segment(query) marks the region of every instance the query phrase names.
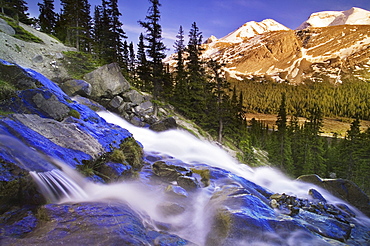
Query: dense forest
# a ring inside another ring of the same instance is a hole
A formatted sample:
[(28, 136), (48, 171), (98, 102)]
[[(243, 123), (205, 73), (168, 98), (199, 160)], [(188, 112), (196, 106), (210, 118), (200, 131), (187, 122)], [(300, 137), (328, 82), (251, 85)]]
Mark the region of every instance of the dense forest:
[[(174, 44), (176, 65), (171, 71), (164, 62), (166, 48), (163, 43), (159, 0), (149, 0), (147, 14), (144, 21), (137, 22), (147, 31), (138, 37), (138, 44), (127, 43), (121, 21), (118, 0), (102, 0), (101, 5), (92, 7), (87, 0), (60, 0), (61, 6), (60, 12), (55, 12), (53, 0), (44, 0), (38, 4), (40, 13), (37, 19), (29, 19), (27, 12), (27, 3), (22, 0), (0, 0), (0, 9), (2, 14), (35, 26), (44, 32), (54, 36), (66, 44), (76, 48), (78, 56), (89, 57), (97, 64), (116, 62), (121, 66), (125, 76), (136, 88), (154, 94), (154, 105), (165, 102), (174, 105), (181, 114), (194, 121), (211, 134), (221, 143), (237, 146), (242, 152), (238, 159), (250, 164), (255, 162), (253, 153), (256, 148), (268, 151), (270, 163), (294, 177), (304, 174), (314, 173), (324, 177), (346, 178), (354, 181), (369, 194), (370, 190), (370, 130), (360, 132), (360, 120), (370, 119), (370, 83), (347, 81), (340, 85), (334, 85), (327, 83), (316, 83), (294, 86), (283, 83), (278, 84), (267, 80), (227, 81), (223, 69), (223, 65), (213, 60), (205, 61), (201, 59), (203, 38), (197, 23), (193, 22), (185, 44), (185, 34), (181, 25)], [(350, 117), (353, 121), (345, 138), (325, 138), (320, 136), (323, 117), (330, 116)], [(276, 128), (252, 119), (249, 123), (245, 119), (245, 112), (257, 112), (269, 114), (278, 114)], [(304, 117), (308, 120), (303, 125), (298, 123), (298, 117)]]

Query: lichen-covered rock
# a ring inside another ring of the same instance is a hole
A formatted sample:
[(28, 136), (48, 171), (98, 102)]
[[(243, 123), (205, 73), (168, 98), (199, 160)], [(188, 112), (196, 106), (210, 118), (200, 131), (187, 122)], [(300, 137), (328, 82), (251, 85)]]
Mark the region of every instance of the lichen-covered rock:
[(111, 64), (105, 65), (89, 73), (84, 76), (84, 80), (91, 84), (92, 88), (91, 95), (92, 98), (98, 98), (102, 97), (111, 98), (116, 95), (122, 93), (130, 88), (130, 86), (126, 79), (123, 76), (120, 67), (116, 62)]

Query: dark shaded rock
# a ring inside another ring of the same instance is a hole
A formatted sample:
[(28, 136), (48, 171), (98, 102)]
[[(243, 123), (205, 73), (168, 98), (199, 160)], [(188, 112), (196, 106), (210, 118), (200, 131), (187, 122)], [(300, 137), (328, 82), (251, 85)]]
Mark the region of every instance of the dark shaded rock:
[(334, 239), (340, 241), (345, 242), (349, 238), (351, 231), (351, 227), (348, 223), (344, 223), (339, 221), (335, 219), (328, 218), (322, 219), (324, 218), (320, 215), (306, 211), (302, 211), (296, 216), (300, 218), (305, 222), (302, 224), (309, 223), (305, 226), (310, 230), (319, 234), (325, 237)]
[(181, 197), (188, 197), (188, 195), (187, 191), (183, 188), (179, 186), (172, 185), (168, 185), (166, 189), (166, 193), (174, 195)]
[(91, 94), (92, 89), (91, 84), (83, 80), (76, 80), (72, 79), (74, 80), (69, 80), (65, 82), (60, 85), (61, 88), (67, 95), (72, 96), (78, 95), (86, 97), (86, 96), (90, 96)]
[(141, 104), (144, 100), (144, 96), (142, 94), (135, 90), (129, 90), (131, 91), (126, 92), (123, 94), (122, 94), (124, 101), (133, 103), (133, 104), (137, 105)]
[(123, 98), (119, 96), (115, 96), (109, 103), (109, 106), (115, 109), (119, 108), (121, 105), (123, 101)]
[(319, 201), (322, 202), (326, 203), (327, 202), (325, 198), (316, 190), (314, 189), (310, 189), (309, 191), (309, 195), (314, 199)]
[(356, 184), (351, 181), (343, 179), (322, 179), (316, 175), (306, 175), (298, 177), (298, 180), (314, 184), (327, 190), (335, 196), (348, 202), (368, 216), (370, 216), (370, 199)]
[(92, 88), (91, 97), (94, 98), (98, 98), (102, 97), (111, 98), (116, 95), (122, 93), (130, 88), (130, 86), (126, 79), (123, 76), (120, 67), (116, 62), (111, 64), (105, 65), (89, 73), (84, 76), (84, 80), (91, 84)]
[(190, 242), (173, 235), (147, 230), (142, 223), (140, 217), (131, 209), (126, 204), (112, 203), (107, 204), (101, 203), (63, 204), (58, 205), (54, 204), (46, 205), (38, 210), (40, 217), (41, 225), (35, 230), (21, 239), (17, 239), (5, 237), (2, 241), (5, 245), (20, 245), (25, 243), (28, 245), (48, 245), (52, 242), (53, 245), (154, 245), (154, 241), (171, 242), (174, 244), (161, 244), (164, 245), (186, 245)]
[(193, 177), (183, 176), (179, 176), (177, 179), (177, 183), (180, 187), (184, 188), (184, 189), (189, 191), (194, 190), (200, 187), (200, 186), (197, 180)]
[(26, 207), (22, 208), (14, 207), (1, 215), (0, 220), (0, 243), (2, 238), (8, 237), (12, 237), (19, 238), (24, 236), (34, 230), (38, 224), (38, 220), (31, 210)]
[(152, 166), (153, 172), (158, 176), (168, 181), (175, 181), (181, 176), (187, 176), (191, 175), (191, 171), (186, 168), (179, 166), (168, 164), (166, 162), (162, 161), (156, 161)]
[(153, 124), (149, 127), (151, 130), (159, 132), (177, 128), (177, 124), (175, 119), (172, 117), (170, 117), (160, 121)]
[(120, 163), (107, 162), (100, 170), (100, 173), (105, 176), (108, 177), (110, 182), (113, 182), (118, 181), (131, 176), (132, 174), (132, 167), (129, 165), (127, 165)]
[(173, 216), (181, 214), (185, 211), (185, 208), (177, 203), (169, 202), (166, 202), (159, 204), (157, 207), (158, 212), (163, 216), (167, 217), (169, 216)]
[(0, 59), (0, 76), (1, 80), (5, 81), (15, 86), (18, 90), (36, 88), (40, 86), (40, 82), (30, 76), (25, 70), (18, 66), (14, 64), (9, 63)]

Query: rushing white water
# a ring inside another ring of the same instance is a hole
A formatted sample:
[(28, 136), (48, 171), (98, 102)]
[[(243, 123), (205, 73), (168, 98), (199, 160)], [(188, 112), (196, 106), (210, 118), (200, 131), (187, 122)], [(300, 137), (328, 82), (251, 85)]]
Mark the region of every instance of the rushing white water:
[[(144, 145), (144, 151), (151, 152), (151, 151), (163, 153), (188, 163), (192, 163), (196, 162), (206, 164), (210, 166), (222, 168), (272, 191), (278, 193), (284, 193), (297, 196), (301, 198), (310, 198), (308, 194), (309, 189), (313, 188), (311, 184), (295, 181), (289, 178), (277, 170), (270, 167), (263, 167), (253, 169), (246, 165), (240, 163), (229, 155), (227, 152), (217, 145), (209, 142), (202, 141), (184, 130), (172, 130), (161, 132), (154, 132), (149, 129), (134, 126), (115, 114), (105, 111), (97, 113), (108, 122), (118, 125), (130, 131), (133, 135), (135, 139)], [(318, 187), (314, 187), (323, 192), (328, 199), (338, 200), (337, 199)]]
[[(167, 215), (165, 210), (178, 202), (173, 203), (172, 198), (164, 190), (164, 186), (151, 185), (144, 182), (136, 181), (112, 183), (108, 185), (98, 184), (87, 182), (75, 171), (62, 163), (54, 163), (71, 177), (66, 179), (58, 170), (45, 173), (31, 173), (36, 179), (50, 187), (47, 192), (56, 199), (60, 197), (56, 193), (65, 196), (59, 202), (112, 201), (125, 201), (140, 215), (144, 223), (150, 227), (160, 229), (162, 223), (170, 225), (168, 231), (199, 245), (204, 245), (207, 233), (211, 229), (209, 225), (212, 215), (207, 207), (212, 193), (219, 187), (210, 186), (191, 193), (176, 209), (185, 209), (179, 213)], [(309, 198), (308, 191), (312, 188), (316, 189), (331, 203), (344, 203), (321, 188), (305, 183), (291, 180), (277, 170), (267, 167), (253, 169), (244, 164), (240, 164), (218, 145), (202, 141), (185, 131), (179, 130), (172, 130), (158, 133), (145, 128), (135, 127), (116, 115), (109, 112), (99, 112), (98, 114), (108, 122), (118, 125), (130, 131), (133, 135), (143, 146), (146, 153), (154, 152), (170, 156), (189, 164), (196, 163), (206, 164), (210, 166), (221, 168), (253, 182), (273, 192), (290, 194), (302, 198)], [(64, 187), (69, 192), (61, 191)]]

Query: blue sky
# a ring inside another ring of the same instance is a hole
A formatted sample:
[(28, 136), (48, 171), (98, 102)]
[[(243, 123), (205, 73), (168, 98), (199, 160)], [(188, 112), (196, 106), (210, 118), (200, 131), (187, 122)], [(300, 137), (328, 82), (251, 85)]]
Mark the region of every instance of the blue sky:
[[(211, 35), (220, 38), (233, 31), (248, 21), (260, 21), (270, 18), (292, 29), (296, 28), (309, 17), (311, 13), (330, 10), (337, 11), (342, 11), (350, 9), (352, 7), (359, 7), (370, 11), (370, 0), (262, 0), (160, 0), (161, 5), (161, 23), (163, 31), (164, 43), (170, 49), (169, 54), (173, 50), (172, 46), (176, 38), (180, 25), (182, 25), (187, 35), (192, 23), (196, 22), (202, 33), (205, 41)], [(120, 10), (122, 17), (123, 28), (128, 37), (128, 41), (137, 44), (139, 35), (144, 30), (136, 23), (140, 20), (144, 20), (150, 5), (149, 0), (118, 0)], [(37, 2), (42, 2), (42, 0), (27, 0), (30, 14), (38, 17), (38, 9)], [(101, 5), (101, 0), (88, 0), (92, 6)], [(54, 0), (56, 8), (60, 0)]]

